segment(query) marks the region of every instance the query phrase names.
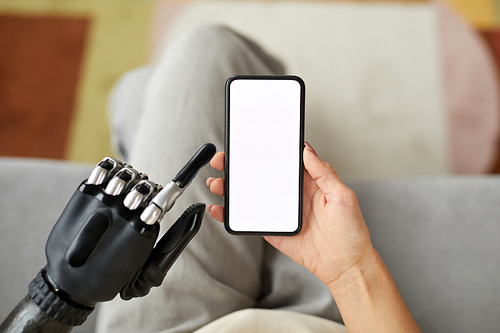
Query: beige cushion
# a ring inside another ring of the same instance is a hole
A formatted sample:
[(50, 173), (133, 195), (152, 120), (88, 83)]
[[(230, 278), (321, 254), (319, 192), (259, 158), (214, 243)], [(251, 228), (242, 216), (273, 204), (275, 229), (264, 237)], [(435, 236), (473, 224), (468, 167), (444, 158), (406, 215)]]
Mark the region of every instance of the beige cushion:
[(270, 332), (276, 333), (285, 332), (317, 333), (318, 332), (341, 333), (348, 333), (344, 325), (322, 318), (306, 314), (280, 310), (254, 309), (246, 309), (231, 313), (199, 329), (194, 333), (241, 333)]

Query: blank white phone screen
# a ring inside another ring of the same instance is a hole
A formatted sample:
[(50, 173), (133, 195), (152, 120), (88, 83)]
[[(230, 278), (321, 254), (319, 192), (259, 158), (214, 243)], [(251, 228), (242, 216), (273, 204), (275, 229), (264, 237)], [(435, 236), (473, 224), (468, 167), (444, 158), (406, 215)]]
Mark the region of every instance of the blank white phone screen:
[(237, 79), (231, 82), (229, 89), (229, 176), (229, 208), (228, 225), (233, 232), (257, 232), (292, 233), (298, 229), (300, 222), (299, 211), (300, 197), (299, 188), (302, 154), (301, 135), (301, 86), (298, 81), (290, 79), (281, 80), (273, 79)]

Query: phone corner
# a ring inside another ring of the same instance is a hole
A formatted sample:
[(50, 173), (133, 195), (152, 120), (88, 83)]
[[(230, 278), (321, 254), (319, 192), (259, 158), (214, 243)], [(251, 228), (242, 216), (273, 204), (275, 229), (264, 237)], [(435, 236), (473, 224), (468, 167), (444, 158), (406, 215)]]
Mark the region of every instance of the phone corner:
[(225, 83), (226, 88), (229, 88), (230, 84), (234, 81), (241, 78), (241, 75), (233, 75), (229, 77), (228, 77)]
[(291, 233), (290, 232), (290, 236), (294, 236), (298, 234), (302, 231), (302, 222), (300, 222), (297, 229)]
[[(230, 228), (229, 221), (227, 220), (228, 212), (227, 208), (227, 204), (225, 201), (224, 203), (224, 220), (223, 224), (226, 231), (231, 234), (231, 233), (235, 232)], [(224, 199), (226, 199), (225, 197)]]
[(224, 225), (226, 232), (227, 232), (232, 235), (239, 235), (239, 233), (235, 231), (230, 227), (228, 222), (224, 221)]
[(299, 83), (301, 87), (305, 88), (305, 82), (300, 76), (293, 74), (295, 75), (290, 75), (288, 76), (289, 78), (294, 80), (298, 82)]

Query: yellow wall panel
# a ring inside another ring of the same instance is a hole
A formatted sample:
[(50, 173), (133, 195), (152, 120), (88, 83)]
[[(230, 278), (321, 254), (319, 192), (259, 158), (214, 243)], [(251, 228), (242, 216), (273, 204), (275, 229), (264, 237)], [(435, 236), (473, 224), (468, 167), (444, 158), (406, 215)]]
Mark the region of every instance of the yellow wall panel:
[(462, 14), (464, 18), (475, 26), (479, 28), (486, 29), (494, 27), (496, 23), (495, 5), (493, 0), (446, 0)]

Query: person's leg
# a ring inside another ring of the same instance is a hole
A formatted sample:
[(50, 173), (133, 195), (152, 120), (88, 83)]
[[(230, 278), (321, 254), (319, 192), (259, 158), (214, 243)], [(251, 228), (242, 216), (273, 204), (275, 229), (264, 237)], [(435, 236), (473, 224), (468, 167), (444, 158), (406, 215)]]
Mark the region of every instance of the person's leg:
[(342, 323), (343, 321), (337, 306), (327, 286), (320, 281), (316, 276), (306, 269), (293, 261), (288, 257), (274, 248), (270, 244), (266, 243), (264, 247), (263, 277), (262, 284), (262, 297), (259, 299), (256, 307), (261, 308), (294, 311), (314, 315)]
[[(177, 51), (173, 51), (171, 46), (158, 65), (148, 65), (132, 70), (121, 77), (114, 87), (111, 93), (108, 113), (111, 129), (111, 140), (115, 151), (128, 161), (139, 128), (138, 124), (143, 116), (145, 107), (157, 113), (156, 117), (170, 117), (176, 115), (171, 104), (176, 103), (175, 107), (182, 106), (183, 100), (179, 101), (180, 96), (177, 92), (183, 92), (182, 96), (191, 95), (188, 102), (193, 100), (193, 95), (201, 89), (204, 96), (194, 96), (194, 100), (198, 103), (212, 93), (217, 93), (210, 96), (209, 100), (204, 102), (203, 109), (212, 111), (214, 117), (207, 121), (221, 120), (216, 124), (222, 126), (223, 108), (224, 99), (223, 94), (225, 80), (234, 73), (243, 74), (284, 75), (284, 67), (279, 61), (268, 54), (256, 43), (244, 36), (230, 29), (219, 26), (202, 26), (184, 34), (203, 39), (203, 34), (213, 34), (215, 29), (222, 33), (210, 39), (227, 36), (232, 36), (227, 40), (223, 41), (223, 48), (217, 49), (220, 43), (212, 44), (211, 49), (203, 50), (206, 46), (211, 44), (209, 40), (203, 43), (185, 41), (182, 46), (180, 42), (175, 43)], [(162, 77), (163, 73), (172, 74), (173, 70), (180, 77)], [(169, 83), (168, 96), (160, 89)], [(145, 134), (149, 134), (150, 124), (143, 126), (146, 130)], [(184, 139), (170, 136), (170, 142)], [(200, 73), (203, 77), (204, 82), (203, 86), (197, 83), (201, 78)], [(161, 103), (165, 103), (169, 110), (161, 109)], [(184, 86), (176, 86), (179, 80), (184, 82)], [(216, 90), (206, 90), (208, 86), (213, 86)], [(196, 123), (199, 118), (195, 111), (194, 117)], [(218, 132), (224, 131), (222, 127), (217, 129)], [(179, 50), (186, 46), (188, 50)], [(155, 78), (151, 84), (153, 73)], [(163, 97), (158, 102), (158, 96)], [(222, 142), (219, 149), (223, 149)], [(172, 152), (172, 147), (167, 148)], [(138, 145), (144, 145), (144, 141)], [(150, 137), (146, 136), (147, 142)], [(215, 73), (219, 74), (211, 77)], [(149, 143), (145, 144), (150, 147)]]
[[(99, 328), (104, 331), (192, 330), (230, 312), (243, 308), (253, 307), (278, 308), (299, 311), (332, 319), (340, 318), (328, 289), (308, 271), (277, 251), (258, 237), (240, 237), (228, 235), (222, 225), (206, 214), (202, 229), (185, 251), (168, 275), (162, 287), (152, 291), (146, 298), (126, 303), (118, 301), (103, 307)], [(136, 135), (130, 123), (123, 125), (123, 119), (136, 120), (137, 115), (128, 118), (123, 114), (130, 112), (130, 108), (113, 112), (114, 121), (118, 128), (124, 128), (136, 139), (133, 148), (124, 140), (119, 141), (126, 156), (130, 150), (130, 161), (137, 169), (147, 172), (154, 181), (167, 183), (202, 144), (212, 142), (222, 151), (223, 144), (224, 83), (228, 77), (238, 74), (285, 74), (282, 65), (263, 51), (256, 43), (228, 29), (215, 26), (203, 26), (187, 32), (168, 48), (162, 60), (152, 72), (143, 97), (141, 120)], [(195, 202), (222, 204), (221, 198), (210, 193), (204, 182), (209, 175), (219, 176), (215, 170), (205, 167), (167, 215), (163, 227), (172, 222), (186, 207)], [(114, 91), (118, 95), (129, 94), (128, 90), (123, 87)]]
[[(135, 168), (148, 174), (152, 180), (165, 185), (204, 143), (211, 142), (223, 151), (224, 85), (227, 78), (236, 74), (282, 74), (283, 70), (279, 63), (267, 55), (255, 45), (228, 29), (216, 26), (203, 26), (188, 31), (170, 45), (161, 61), (154, 69), (144, 92), (143, 110), (132, 147), (123, 146), (125, 153), (130, 149), (130, 161)], [(154, 289), (146, 297), (126, 302), (118, 300), (103, 305), (98, 326), (100, 331), (132, 332), (163, 331), (191, 331), (233, 311), (255, 306), (261, 290), (261, 272), (264, 244), (262, 237), (237, 237), (228, 235), (222, 224), (214, 220), (207, 213), (200, 231), (168, 273), (162, 286)], [(163, 231), (190, 205), (197, 202), (222, 204), (221, 198), (210, 193), (205, 181), (208, 176), (221, 176), (208, 165), (199, 173), (162, 222)]]
[(137, 130), (137, 125), (142, 115), (145, 90), (145, 86), (149, 81), (154, 70), (154, 66), (148, 65), (133, 70), (123, 75), (115, 85), (110, 95), (108, 109), (108, 118), (110, 119), (111, 133), (111, 142), (114, 150), (119, 154), (122, 159), (128, 160), (131, 147), (134, 141)]

